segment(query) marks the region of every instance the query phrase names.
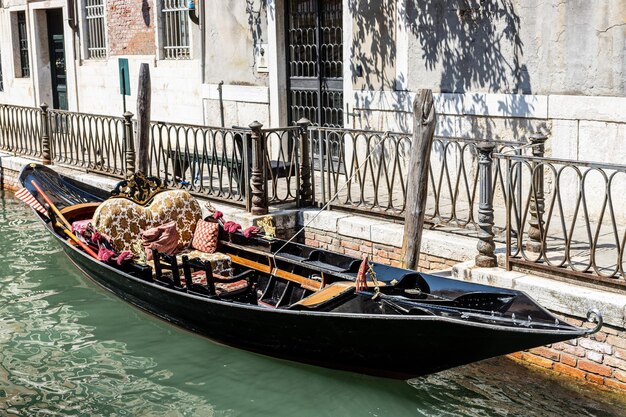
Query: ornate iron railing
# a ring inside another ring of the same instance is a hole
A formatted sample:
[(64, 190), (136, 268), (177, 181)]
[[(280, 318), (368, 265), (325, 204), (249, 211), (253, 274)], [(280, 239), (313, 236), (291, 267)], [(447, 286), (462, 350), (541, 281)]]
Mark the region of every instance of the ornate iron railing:
[(249, 193), (251, 153), (250, 130), (242, 128), (226, 128), (156, 122), (152, 122), (150, 132), (149, 159), (149, 174), (161, 178), (168, 186), (186, 189), (194, 193), (247, 206)]
[(40, 135), (41, 127), (41, 110), (36, 108), (8, 105), (0, 105), (0, 149), (16, 154), (25, 155), (36, 157), (41, 157), (42, 151)]
[[(311, 156), (315, 170), (313, 177), (316, 201), (322, 205), (328, 203), (333, 207), (358, 211), (399, 219), (403, 218), (406, 202), (407, 173), (412, 139), (411, 133), (403, 133), (310, 127), (312, 148)], [(434, 224), (465, 228), (469, 226), (476, 229), (478, 204), (478, 165), (476, 145), (484, 140), (448, 137), (434, 137), (429, 172), (429, 187), (426, 211), (427, 221)], [(499, 211), (496, 216), (498, 228), (504, 229), (505, 188), (501, 165), (493, 164), (492, 187), (495, 204)], [(516, 142), (492, 141), (497, 151), (512, 149), (524, 144)]]
[(267, 198), (268, 204), (282, 204), (298, 202), (299, 198), (300, 170), (300, 135), (301, 129), (297, 126), (293, 127), (272, 129), (263, 129), (262, 134), (265, 142), (264, 163), (265, 168), (264, 173), (266, 182)]
[(495, 157), (506, 162), (508, 195), (507, 204), (507, 267), (518, 266), (543, 269), (569, 276), (601, 281), (620, 286), (626, 286), (625, 274), (626, 218), (623, 208), (626, 204), (626, 165), (605, 164), (530, 156), (499, 154)]
[(118, 177), (123, 176), (125, 171), (125, 142), (124, 121), (123, 117), (106, 116), (72, 112), (60, 110), (48, 110), (46, 116), (49, 122), (50, 153), (52, 160), (58, 162), (82, 168), (88, 171), (99, 172)]

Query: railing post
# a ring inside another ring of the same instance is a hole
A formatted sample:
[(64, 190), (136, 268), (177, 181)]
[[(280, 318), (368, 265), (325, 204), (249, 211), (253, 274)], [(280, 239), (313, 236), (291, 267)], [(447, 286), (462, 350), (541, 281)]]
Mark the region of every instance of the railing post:
[(123, 114), (124, 120), (124, 141), (126, 148), (125, 160), (126, 162), (126, 169), (125, 171), (127, 179), (135, 173), (135, 154), (133, 134), (132, 121), (133, 113), (128, 111)]
[(265, 186), (265, 182), (263, 176), (263, 163), (265, 143), (263, 136), (262, 127), (263, 125), (257, 121), (253, 121), (249, 126), (252, 131), (252, 166), (251, 181), (251, 211), (253, 215), (263, 215), (268, 213), (268, 208), (266, 203)]
[[(545, 205), (544, 192), (544, 176), (543, 165), (534, 161), (532, 164), (533, 172), (532, 185), (534, 192), (531, 192), (529, 207), (530, 214), (528, 235), (530, 240), (526, 244), (526, 250), (535, 253), (540, 253), (543, 245), (542, 241), (543, 217)], [(538, 132), (531, 135), (529, 139), (532, 146), (532, 155), (535, 157), (543, 157), (545, 152), (545, 143), (548, 137), (545, 133)]]
[(41, 111), (41, 132), (42, 154), (42, 165), (52, 165), (50, 142), (50, 128), (49, 119), (48, 106), (45, 102), (40, 105)]
[(311, 163), (310, 158), (309, 139), (308, 128), (312, 123), (306, 118), (302, 118), (296, 122), (300, 128), (299, 141), (300, 139), (300, 173), (299, 196), (299, 207), (305, 207), (312, 204)]
[(475, 258), (475, 264), (479, 267), (493, 267), (497, 266), (497, 260), (495, 254), (495, 248), (493, 228), (494, 222), (492, 174), (492, 155), (495, 145), (491, 143), (484, 142), (477, 145), (479, 170), (479, 197), (478, 222), (479, 230), (478, 235), (479, 241), (477, 244), (478, 254)]

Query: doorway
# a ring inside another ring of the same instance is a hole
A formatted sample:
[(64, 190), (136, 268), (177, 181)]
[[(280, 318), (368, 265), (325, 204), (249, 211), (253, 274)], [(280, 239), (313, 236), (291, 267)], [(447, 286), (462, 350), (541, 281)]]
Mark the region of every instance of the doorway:
[(288, 96), (289, 124), (294, 125), (301, 117), (306, 117), (315, 125), (327, 127), (343, 127), (343, 13), (342, 0), (287, 0), (286, 25)]
[(50, 62), (53, 109), (68, 110), (66, 63), (64, 43), (63, 18), (62, 9), (58, 9), (50, 9), (46, 11), (46, 16), (48, 32), (48, 42)]

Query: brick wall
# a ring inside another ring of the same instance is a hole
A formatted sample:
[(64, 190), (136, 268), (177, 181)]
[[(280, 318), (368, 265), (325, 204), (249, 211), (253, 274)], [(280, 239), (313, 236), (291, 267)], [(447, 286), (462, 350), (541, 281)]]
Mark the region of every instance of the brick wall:
[(111, 55), (154, 55), (156, 51), (155, 38), (155, 30), (154, 14), (155, 0), (146, 0), (139, 2), (135, 1), (117, 0), (112, 0), (107, 2), (107, 35)]
[[(307, 228), (304, 232), (304, 243), (311, 246), (329, 250), (355, 257), (360, 258), (363, 253), (371, 255), (371, 261), (398, 267), (401, 267), (401, 248), (360, 239), (357, 239), (337, 234), (316, 229)], [(430, 254), (421, 253), (419, 259), (419, 271), (439, 270), (449, 268), (458, 263), (460, 260), (443, 258)]]
[(16, 191), (21, 187), (18, 182), (17, 178), (19, 173), (16, 171), (11, 170), (0, 166), (0, 190), (7, 190)]
[[(591, 336), (558, 343), (511, 354), (514, 359), (572, 378), (590, 383), (602, 388), (626, 392), (626, 331), (605, 324), (601, 331)], [(581, 320), (569, 317), (560, 316), (564, 321), (577, 326), (586, 325)]]

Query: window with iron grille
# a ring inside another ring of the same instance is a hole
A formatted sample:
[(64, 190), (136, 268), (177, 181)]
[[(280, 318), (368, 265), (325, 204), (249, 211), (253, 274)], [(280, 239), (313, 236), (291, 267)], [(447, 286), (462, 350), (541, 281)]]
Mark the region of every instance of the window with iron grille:
[(21, 11), (17, 13), (18, 38), (21, 74), (22, 77), (30, 77), (30, 68), (29, 57), (28, 42), (26, 22), (25, 11)]
[(105, 22), (105, 0), (85, 0), (85, 13), (86, 29), (87, 51), (87, 57), (90, 59), (96, 59), (105, 58), (107, 52)]
[(163, 59), (190, 59), (190, 32), (188, 14), (188, 10), (185, 4), (185, 0), (162, 0), (161, 5), (161, 19), (162, 37)]

